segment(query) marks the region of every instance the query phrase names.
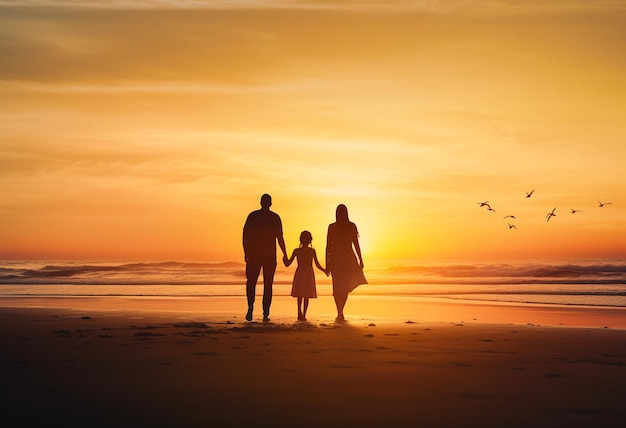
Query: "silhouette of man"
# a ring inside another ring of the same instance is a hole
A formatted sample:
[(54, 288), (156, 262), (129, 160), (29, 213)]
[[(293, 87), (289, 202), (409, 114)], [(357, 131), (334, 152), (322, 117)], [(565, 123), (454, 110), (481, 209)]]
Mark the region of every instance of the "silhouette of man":
[(272, 301), (273, 281), (277, 264), (276, 253), (276, 241), (283, 253), (283, 258), (287, 257), (280, 215), (270, 211), (272, 200), (271, 195), (263, 194), (260, 201), (261, 209), (251, 212), (247, 218), (243, 230), (243, 242), (244, 256), (246, 263), (246, 292), (248, 304), (248, 311), (246, 315), (246, 320), (251, 321), (252, 317), (256, 291), (256, 286), (261, 269), (263, 269), (263, 280), (264, 284), (263, 295), (263, 322), (269, 321), (270, 306)]

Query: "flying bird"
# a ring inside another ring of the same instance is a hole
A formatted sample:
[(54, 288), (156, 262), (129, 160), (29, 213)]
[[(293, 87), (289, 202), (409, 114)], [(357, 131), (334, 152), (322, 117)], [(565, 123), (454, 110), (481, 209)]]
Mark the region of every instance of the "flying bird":
[(552, 216), (556, 216), (557, 215), (553, 212), (556, 210), (556, 206), (551, 212), (546, 215), (546, 219), (548, 219), (545, 221), (549, 222), (549, 221)]
[(508, 215), (502, 218), (505, 219), (510, 218), (515, 219), (517, 218), (513, 215)]
[(524, 197), (529, 198), (530, 198), (534, 192), (535, 190), (534, 188), (532, 191), (528, 192), (526, 192), (526, 196)]
[(480, 207), (486, 206), (487, 207), (489, 211), (493, 211), (495, 214), (495, 210), (491, 208), (491, 207), (488, 203), (488, 201), (484, 201), (486, 202), (480, 202), (478, 203)]
[(574, 213), (580, 212), (583, 210), (571, 209), (571, 213), (573, 214)]
[(509, 230), (510, 229), (515, 229), (517, 230), (516, 226), (512, 224), (508, 223)]
[(599, 206), (599, 207), (603, 207), (605, 205), (612, 204), (612, 202), (609, 202), (603, 203), (599, 201), (598, 200)]

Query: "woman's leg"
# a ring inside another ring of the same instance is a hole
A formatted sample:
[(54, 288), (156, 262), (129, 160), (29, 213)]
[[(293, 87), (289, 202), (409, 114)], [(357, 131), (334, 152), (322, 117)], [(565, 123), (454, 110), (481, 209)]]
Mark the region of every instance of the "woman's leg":
[(343, 321), (345, 320), (343, 311), (347, 300), (348, 294), (349, 293), (345, 293), (341, 292), (342, 293), (336, 293), (334, 294), (334, 298), (337, 309), (337, 316), (336, 320), (339, 321)]
[(308, 308), (309, 302), (309, 298), (305, 298), (303, 299), (303, 303), (302, 320), (306, 320), (306, 316)]

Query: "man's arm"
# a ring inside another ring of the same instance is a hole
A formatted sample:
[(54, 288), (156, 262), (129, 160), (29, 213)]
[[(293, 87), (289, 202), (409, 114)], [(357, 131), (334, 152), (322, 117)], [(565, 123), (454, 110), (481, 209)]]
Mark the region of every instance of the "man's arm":
[(278, 243), (280, 248), (282, 252), (284, 257), (288, 257), (287, 256), (286, 248), (284, 240), (283, 235), (279, 235), (277, 238)]
[(278, 228), (276, 232), (277, 232), (276, 238), (279, 246), (283, 254), (283, 261), (288, 258), (287, 254), (286, 247), (283, 235), (282, 221), (280, 217), (276, 213), (276, 217), (278, 221), (277, 224)]
[(249, 216), (248, 217), (245, 223), (243, 228), (242, 239), (242, 244), (244, 252), (244, 260), (247, 264), (248, 260), (247, 250), (248, 246), (248, 231), (247, 231)]
[(248, 258), (246, 248), (246, 235), (244, 230), (242, 242), (243, 246), (244, 254), (244, 260), (247, 264), (248, 261)]

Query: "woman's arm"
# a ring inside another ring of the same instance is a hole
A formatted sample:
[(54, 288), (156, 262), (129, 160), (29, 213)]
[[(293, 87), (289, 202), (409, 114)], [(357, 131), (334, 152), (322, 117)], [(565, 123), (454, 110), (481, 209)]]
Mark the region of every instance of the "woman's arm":
[(330, 263), (329, 265), (330, 259), (330, 254), (332, 242), (332, 224), (328, 226), (327, 237), (325, 256), (325, 265), (328, 270), (330, 270)]
[(353, 244), (357, 255), (358, 257), (361, 269), (365, 268), (364, 267), (363, 259), (362, 257), (361, 250), (358, 237), (358, 231), (355, 224), (354, 231)]

